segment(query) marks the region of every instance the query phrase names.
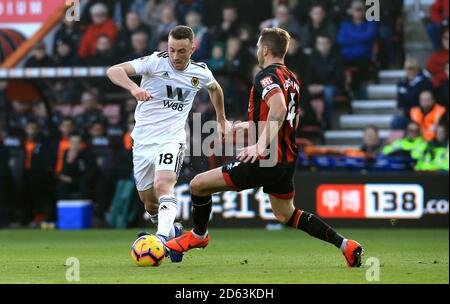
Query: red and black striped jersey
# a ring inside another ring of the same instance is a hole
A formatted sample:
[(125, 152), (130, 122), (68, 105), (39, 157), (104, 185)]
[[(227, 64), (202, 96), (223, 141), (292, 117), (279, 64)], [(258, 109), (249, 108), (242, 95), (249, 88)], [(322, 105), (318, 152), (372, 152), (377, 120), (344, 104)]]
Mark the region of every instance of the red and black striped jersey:
[[(255, 123), (257, 130), (262, 130), (261, 126), (267, 122), (269, 110), (268, 103), (270, 97), (277, 93), (282, 93), (284, 97), (287, 109), (286, 115), (282, 125), (278, 133), (278, 141), (277, 148), (278, 154), (277, 163), (292, 163), (296, 161), (298, 150), (295, 142), (296, 126), (296, 119), (300, 111), (300, 84), (296, 76), (282, 64), (272, 64), (261, 71), (256, 75), (250, 95), (248, 114), (249, 120)], [(260, 131), (256, 132), (256, 143), (259, 139)]]

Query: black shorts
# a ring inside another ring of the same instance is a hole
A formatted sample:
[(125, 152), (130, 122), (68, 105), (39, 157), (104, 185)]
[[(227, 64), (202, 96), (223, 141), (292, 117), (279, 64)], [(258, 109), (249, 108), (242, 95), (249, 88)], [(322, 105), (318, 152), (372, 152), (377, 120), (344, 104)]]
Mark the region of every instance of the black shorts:
[(289, 164), (291, 163), (278, 164), (274, 167), (260, 167), (258, 160), (254, 163), (240, 163), (238, 162), (229, 164), (222, 167), (222, 173), (227, 184), (238, 192), (247, 189), (262, 187), (264, 192), (281, 199), (290, 199), (295, 196), (294, 181), (295, 163)]

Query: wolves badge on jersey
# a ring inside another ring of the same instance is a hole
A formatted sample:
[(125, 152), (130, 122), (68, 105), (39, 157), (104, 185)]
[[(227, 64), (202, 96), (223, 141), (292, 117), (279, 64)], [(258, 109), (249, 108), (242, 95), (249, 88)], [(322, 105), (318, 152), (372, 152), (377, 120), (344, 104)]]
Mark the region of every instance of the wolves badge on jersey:
[(199, 80), (197, 77), (193, 77), (191, 81), (192, 86), (197, 87), (198, 87), (200, 81)]

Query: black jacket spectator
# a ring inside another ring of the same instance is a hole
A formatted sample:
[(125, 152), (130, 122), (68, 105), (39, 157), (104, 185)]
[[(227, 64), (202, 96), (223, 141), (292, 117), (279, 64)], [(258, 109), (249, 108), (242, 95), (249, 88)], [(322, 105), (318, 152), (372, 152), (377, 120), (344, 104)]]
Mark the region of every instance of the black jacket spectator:
[(428, 90), (432, 90), (432, 84), (430, 80), (426, 77), (422, 71), (414, 78), (415, 79), (410, 80), (406, 77), (400, 80), (397, 85), (397, 98), (398, 108), (402, 109), (407, 115), (411, 108), (419, 105), (419, 97), (422, 92)]
[(119, 31), (117, 38), (116, 47), (121, 51), (121, 55), (126, 56), (132, 49), (132, 35), (137, 32), (143, 32), (147, 34), (147, 45), (151, 39), (151, 31), (149, 27), (142, 22), (139, 16), (136, 12), (129, 12), (126, 16), (125, 25), (122, 30)]
[(38, 42), (32, 52), (32, 53), (31, 57), (27, 59), (25, 63), (25, 67), (30, 68), (49, 67), (53, 67), (55, 64), (52, 58), (46, 53), (45, 44), (41, 42)]
[(319, 84), (327, 86), (332, 86), (343, 89), (344, 84), (344, 70), (342, 60), (338, 53), (333, 51), (326, 57), (322, 56), (318, 51), (314, 51), (309, 60), (309, 64), (306, 70), (305, 79), (305, 84)]
[(69, 21), (65, 18), (61, 26), (57, 32), (55, 33), (53, 49), (53, 53), (57, 53), (58, 41), (63, 41), (69, 44), (71, 50), (77, 50), (78, 48), (79, 42), (83, 33), (79, 27), (77, 22), (73, 22)]

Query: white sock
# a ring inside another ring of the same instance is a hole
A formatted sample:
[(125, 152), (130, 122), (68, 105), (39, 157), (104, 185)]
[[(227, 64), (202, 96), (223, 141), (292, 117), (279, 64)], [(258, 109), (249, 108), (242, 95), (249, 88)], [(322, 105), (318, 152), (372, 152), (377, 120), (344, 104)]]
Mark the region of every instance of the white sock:
[(164, 195), (159, 198), (158, 224), (157, 235), (161, 235), (167, 238), (169, 238), (170, 233), (173, 228), (173, 226), (178, 210), (178, 206), (175, 197), (172, 195)]
[(349, 240), (345, 239), (344, 239), (340, 247), (341, 251), (344, 252), (345, 252), (345, 251), (347, 247), (347, 241)]

